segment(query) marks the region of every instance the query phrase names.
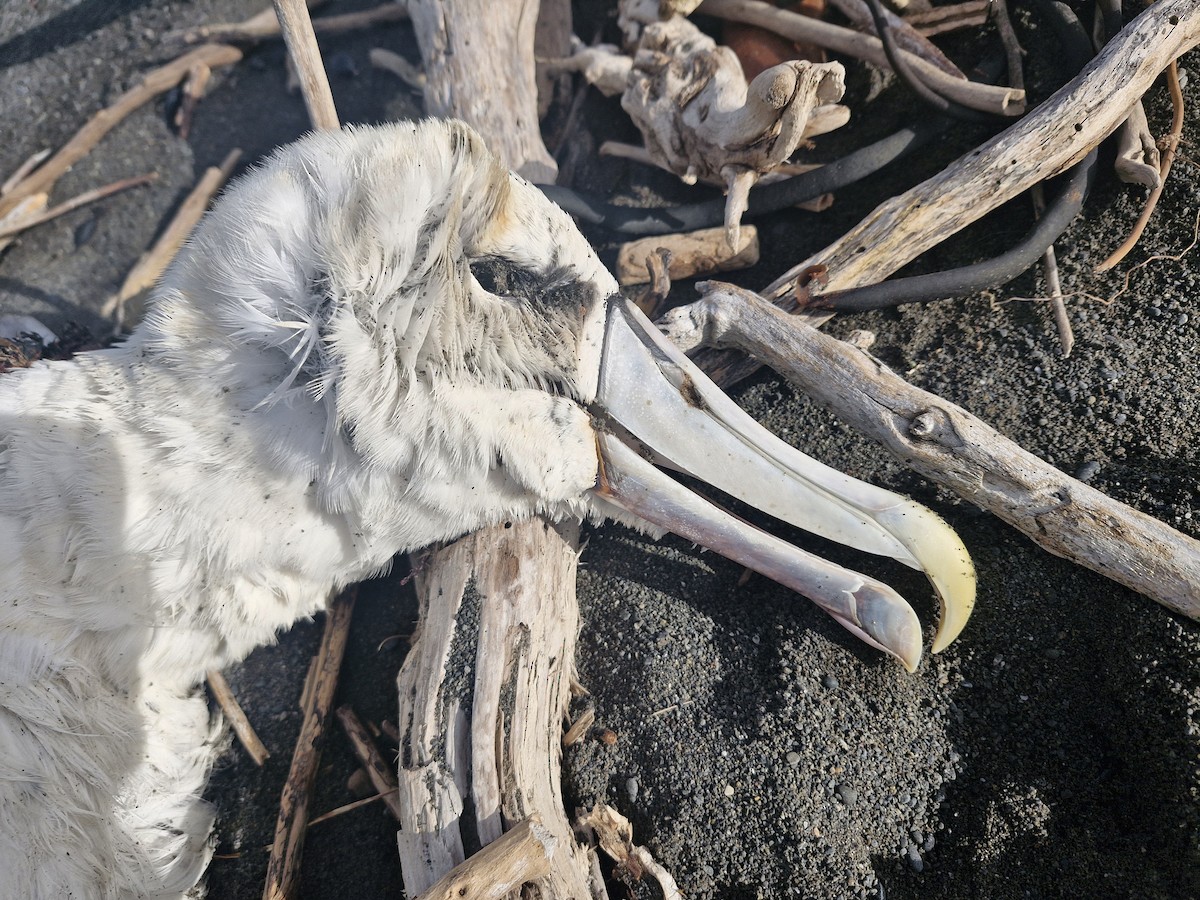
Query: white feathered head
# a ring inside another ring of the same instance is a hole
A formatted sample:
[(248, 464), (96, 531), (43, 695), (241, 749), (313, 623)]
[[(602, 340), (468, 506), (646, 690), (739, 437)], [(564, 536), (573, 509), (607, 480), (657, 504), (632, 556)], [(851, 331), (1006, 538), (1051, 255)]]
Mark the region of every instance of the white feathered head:
[(685, 471), (807, 530), (925, 569), (951, 610), (943, 615), (942, 646), (963, 626), (973, 592), (966, 554), (954, 533), (925, 508), (821, 466), (778, 440), (751, 421), (631, 306), (570, 219), (532, 186), (504, 169), (472, 130), (460, 123), (427, 121), (312, 135), (281, 151), (227, 191), (169, 275), (139, 339), (188, 377), (208, 380), (236, 419), (259, 431), (272, 465), (311, 478), (321, 502), (398, 551), (453, 537), (482, 525), (541, 512), (554, 516), (616, 516), (646, 527), (672, 530), (737, 559), (814, 599), (856, 634), (914, 667), (920, 654), (920, 626), (908, 605), (885, 585), (827, 563), (745, 525), (674, 482), (658, 466)]

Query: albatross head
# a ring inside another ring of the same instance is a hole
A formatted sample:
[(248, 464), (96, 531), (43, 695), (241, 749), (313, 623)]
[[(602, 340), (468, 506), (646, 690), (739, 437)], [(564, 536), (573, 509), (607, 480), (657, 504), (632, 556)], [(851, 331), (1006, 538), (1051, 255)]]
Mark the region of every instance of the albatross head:
[(313, 135), (285, 149), (226, 193), (170, 275), (144, 331), (150, 343), (201, 378), (214, 378), (233, 415), (259, 431), (272, 467), (308, 480), (324, 508), (347, 517), (363, 545), (388, 554), (450, 538), (483, 525), (535, 514), (620, 519), (650, 530), (675, 532), (751, 567), (813, 599), (859, 637), (915, 669), (921, 653), (920, 623), (907, 603), (885, 585), (812, 556), (733, 517), (676, 482), (663, 469), (686, 472), (771, 514), (815, 533), (925, 570), (944, 604), (936, 651), (955, 638), (968, 617), (975, 590), (970, 560), (954, 532), (927, 508), (819, 465), (762, 429), (725, 396), (618, 293), (617, 285), (567, 216), (531, 186), (504, 169), (472, 130), (459, 123), (425, 122)]

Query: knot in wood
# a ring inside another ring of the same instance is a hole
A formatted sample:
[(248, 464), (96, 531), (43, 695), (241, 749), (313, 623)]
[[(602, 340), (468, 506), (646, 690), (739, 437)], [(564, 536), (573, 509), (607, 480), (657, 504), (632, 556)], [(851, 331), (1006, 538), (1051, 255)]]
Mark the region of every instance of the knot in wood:
[(938, 424), (938, 418), (934, 412), (927, 410), (914, 417), (909, 427), (909, 434), (913, 439), (924, 440), (934, 437)]

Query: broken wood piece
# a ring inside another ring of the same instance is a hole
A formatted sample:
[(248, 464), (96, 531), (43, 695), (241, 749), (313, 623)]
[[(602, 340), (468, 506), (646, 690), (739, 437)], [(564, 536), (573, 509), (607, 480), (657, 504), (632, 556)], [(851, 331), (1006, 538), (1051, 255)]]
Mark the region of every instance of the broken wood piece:
[(559, 841), (534, 815), (520, 822), (498, 839), (448, 873), (418, 897), (418, 900), (460, 900), (465, 897), (474, 900), (501, 900), (524, 885), (545, 877), (550, 871), (550, 860)]
[[(833, 51), (850, 55), (885, 69), (890, 69), (883, 47), (878, 38), (783, 10), (757, 0), (705, 0), (698, 13), (752, 24), (775, 31), (789, 39), (816, 43)], [(949, 76), (920, 57), (902, 50), (905, 60), (925, 84), (949, 100), (972, 109), (1008, 116), (1021, 115), (1025, 110), (1025, 93), (1008, 87), (994, 86)]]
[(331, 601), (317, 654), (311, 701), (305, 711), (287, 779), (283, 788), (262, 900), (290, 900), (296, 896), (310, 801), (326, 733), (326, 725), (331, 711), (358, 589), (353, 586)]
[[(252, 44), (281, 37), (281, 30), (273, 7), (239, 23), (222, 23), (194, 28), (177, 35), (178, 39), (187, 44), (193, 44), (210, 41), (235, 44)], [(407, 11), (402, 3), (386, 2), (370, 9), (313, 19), (312, 24), (316, 34), (333, 34), (401, 21), (407, 19)], [(325, 0), (307, 4), (310, 9), (324, 4)]]
[(87, 205), (131, 188), (151, 183), (157, 180), (159, 174), (151, 172), (117, 181), (105, 186), (86, 191), (49, 209), (44, 209), (48, 197), (44, 192), (29, 196), (9, 214), (0, 219), (0, 241), (14, 236), (28, 229), (47, 222)]
[[(486, 16), (476, 0), (409, 0), (408, 9), (422, 54), (426, 76), (425, 101), (427, 115), (462, 118), (484, 135), (490, 149), (528, 180), (537, 183), (554, 183), (558, 167), (546, 148), (538, 128), (534, 43), (537, 14), (525, 0), (495, 0), (487, 5)], [(479, 89), (482, 81), (488, 81), (488, 90)], [(460, 23), (471, 23), (472, 27), (453, 27)]]
[(235, 47), (221, 44), (208, 44), (197, 48), (146, 74), (137, 85), (124, 93), (112, 104), (96, 113), (71, 139), (42, 165), (13, 187), (11, 191), (0, 199), (0, 221), (27, 196), (42, 192), (49, 193), (58, 179), (93, 148), (109, 131), (136, 109), (175, 86), (197, 65), (204, 64), (211, 69), (234, 64), (242, 58), (242, 51)]
[(649, 283), (651, 276), (646, 260), (648, 256), (663, 248), (670, 252), (669, 277), (675, 281), (709, 273), (729, 271), (750, 267), (758, 263), (760, 251), (757, 230), (754, 226), (748, 225), (741, 228), (737, 246), (729, 247), (724, 228), (711, 228), (692, 232), (648, 237), (625, 243), (619, 249), (616, 264), (616, 275), (621, 286)]
[(399, 78), (410, 87), (423, 92), (426, 84), (425, 75), (415, 66), (402, 56), (384, 48), (372, 48), (367, 55), (371, 66), (390, 72)]
[(672, 876), (652, 856), (646, 848), (634, 844), (632, 824), (626, 818), (613, 808), (598, 802), (591, 811), (580, 818), (578, 824), (583, 828), (593, 830), (602, 850), (620, 866), (625, 868), (637, 881), (648, 875), (657, 882), (665, 900), (682, 900), (683, 896)]
[(398, 798), (398, 786), (393, 766), (386, 761), (363, 724), (351, 707), (342, 705), (336, 711), (336, 715), (352, 747), (356, 757), (366, 773), (375, 789), (382, 795), (385, 803), (394, 818), (398, 821), (402, 818)]
[[(884, 8), (884, 18), (898, 47), (924, 60), (952, 78), (963, 79), (967, 77), (945, 54), (905, 20), (888, 9)], [(831, 4), (850, 20), (859, 31), (877, 36), (874, 18), (865, 0), (828, 0)]]
[(49, 147), (32, 154), (22, 162), (20, 166), (0, 186), (0, 198), (11, 192), (13, 188), (48, 157), (52, 151)]
[(211, 670), (205, 675), (211, 695), (218, 705), (241, 745), (256, 765), (261, 767), (270, 756), (269, 752), (258, 736), (221, 672), (217, 670)]
[(587, 707), (570, 726), (563, 735), (562, 742), (564, 747), (573, 746), (581, 741), (590, 731), (595, 721), (595, 707)]
[(702, 300), (669, 312), (660, 323), (665, 333), (685, 350), (703, 345), (736, 347), (768, 365), (852, 427), (876, 441), (913, 470), (1014, 526), (1048, 552), (1093, 570), (1187, 617), (1200, 620), (1200, 543), (1153, 518), (1120, 503), (1037, 458), (960, 407), (907, 383), (876, 359), (809, 326), (801, 317), (787, 315), (752, 292), (712, 281), (701, 286)]
[(760, 293), (772, 300), (782, 299), (799, 276), (816, 264), (828, 267), (828, 291), (877, 283), (944, 239), (1027, 189), (1075, 164), (1117, 128), (1134, 102), (1144, 94), (1160, 71), (1179, 55), (1200, 43), (1200, 6), (1187, 0), (1158, 0), (1108, 43), (1079, 75), (1018, 122), (921, 184), (884, 202), (838, 241), (788, 270)]
[(125, 306), (128, 301), (157, 282), (202, 217), (211, 201), (231, 175), (241, 155), (241, 150), (236, 148), (228, 153), (220, 166), (209, 167), (183, 202), (152, 247), (141, 256), (128, 273), (117, 293), (108, 298), (101, 309), (101, 315), (114, 317), (117, 331), (123, 327), (125, 320)]

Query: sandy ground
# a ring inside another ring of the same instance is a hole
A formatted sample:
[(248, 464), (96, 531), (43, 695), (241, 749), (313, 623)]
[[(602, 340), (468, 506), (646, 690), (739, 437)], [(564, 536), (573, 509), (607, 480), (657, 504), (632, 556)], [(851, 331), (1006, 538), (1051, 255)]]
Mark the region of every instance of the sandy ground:
[[(1200, 628), (1097, 576), (1045, 554), (1015, 531), (921, 480), (767, 373), (738, 389), (737, 400), (784, 437), (814, 455), (931, 504), (958, 529), (978, 565), (981, 597), (963, 639), (912, 676), (857, 644), (831, 621), (788, 592), (680, 541), (652, 542), (616, 527), (591, 533), (578, 586), (584, 615), (579, 667), (599, 723), (620, 736), (614, 747), (587, 740), (566, 754), (566, 802), (571, 808), (604, 797), (633, 819), (639, 837), (675, 874), (687, 897), (1183, 898), (1200, 896)], [(1063, 360), (1045, 303), (1025, 301), (1044, 290), (1040, 276), (1026, 275), (995, 295), (834, 321), (833, 333), (868, 327), (879, 335), (874, 352), (916, 384), (958, 402), (1058, 467), (1194, 536), (1197, 510), (1198, 252), (1179, 261), (1158, 260), (1140, 269), (1115, 303), (1073, 296), (1068, 305), (1078, 343)], [(130, 117), (60, 183), (55, 199), (125, 176), (155, 169), (160, 181), (28, 233), (0, 257), (0, 312), (29, 311), (56, 329), (72, 321), (104, 334), (98, 309), (202, 170), (239, 145), (248, 162), (302, 133), (307, 123), (300, 99), (284, 92), (282, 47), (267, 44), (218, 77), (187, 142), (171, 133), (161, 101)], [(13, 0), (0, 6), (0, 174), (40, 148), (58, 146), (92, 113), (171, 53), (162, 41), (173, 28), (256, 13), (258, 0)], [(229, 677), (274, 755), (261, 771), (233, 750), (211, 784), (221, 842), (209, 879), (213, 898), (259, 897), (280, 787), (300, 720), (295, 701), (319, 628), (307, 622), (255, 654)], [(1090, 273), (1135, 218), (1142, 196), (1104, 174), (1084, 216), (1058, 245), (1065, 289), (1108, 298), (1135, 263), (1188, 246), (1200, 204), (1200, 174), (1193, 162), (1200, 84), (1190, 82), (1184, 152), (1155, 219), (1131, 261), (1103, 279)], [(303, 897), (398, 896), (393, 825), (374, 807), (314, 827), (306, 847)], [(363, 592), (340, 697), (374, 721), (394, 716), (393, 680), (403, 652), (417, 614), (411, 593), (391, 580)], [(921, 157), (866, 181), (824, 214), (785, 213), (760, 222), (765, 259), (738, 280), (755, 288), (845, 230), (882, 198), (934, 172), (947, 159)], [(366, 49), (382, 44), (416, 59), (411, 31), (401, 24), (324, 43), (338, 106), (346, 121), (368, 122), (419, 115), (419, 97), (367, 64)], [(683, 195), (667, 178), (591, 154), (599, 139), (631, 137), (614, 104), (592, 95), (562, 158), (574, 183), (635, 198)], [(933, 269), (996, 253), (1028, 228), (1028, 205), (1018, 201), (917, 265)], [(914, 600), (927, 623), (936, 616), (922, 577), (774, 526), (781, 535), (884, 578)], [(332, 739), (321, 770), (317, 812), (348, 802), (349, 754), (339, 734)], [(579, 31), (590, 38), (609, 4), (585, 4)], [(1166, 130), (1170, 112), (1156, 89), (1149, 106), (1154, 131)], [(1050, 40), (1021, 16), (1022, 36), (1034, 57)], [(941, 149), (945, 158), (970, 146), (965, 134)], [(851, 76), (851, 92), (867, 93), (875, 78)], [(595, 234), (602, 251), (612, 252), (612, 236)]]

